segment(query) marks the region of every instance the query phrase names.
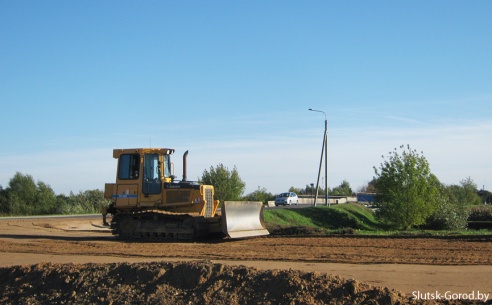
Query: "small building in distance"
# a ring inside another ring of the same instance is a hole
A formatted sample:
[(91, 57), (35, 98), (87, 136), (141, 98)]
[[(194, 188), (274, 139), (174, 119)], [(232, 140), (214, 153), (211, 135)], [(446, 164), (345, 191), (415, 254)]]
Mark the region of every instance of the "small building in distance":
[(375, 193), (371, 193), (361, 192), (356, 194), (357, 198), (357, 202), (361, 203), (362, 204), (371, 205), (373, 204), (375, 200), (374, 198), (376, 194)]

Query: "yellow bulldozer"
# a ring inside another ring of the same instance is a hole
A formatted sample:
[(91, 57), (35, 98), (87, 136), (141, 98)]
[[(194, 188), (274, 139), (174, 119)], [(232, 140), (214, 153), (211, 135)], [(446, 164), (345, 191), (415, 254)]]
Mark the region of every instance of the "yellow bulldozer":
[(268, 235), (263, 219), (263, 204), (259, 202), (233, 201), (226, 201), (220, 206), (219, 200), (214, 200), (214, 187), (187, 180), (187, 150), (183, 156), (183, 178), (178, 181), (174, 175), (174, 168), (170, 158), (175, 149), (163, 148), (139, 148), (135, 149), (113, 149), (113, 157), (118, 159), (116, 178), (116, 183), (106, 183), (104, 197), (112, 201), (102, 215), (106, 223), (106, 214), (112, 214), (111, 225), (112, 233), (124, 239), (139, 239), (162, 240), (175, 239), (186, 240), (220, 234), (230, 238), (239, 238), (255, 236)]

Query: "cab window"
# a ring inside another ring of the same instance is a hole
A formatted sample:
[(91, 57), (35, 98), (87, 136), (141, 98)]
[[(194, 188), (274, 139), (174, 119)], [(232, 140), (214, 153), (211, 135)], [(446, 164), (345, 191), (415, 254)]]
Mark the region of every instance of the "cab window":
[(138, 179), (139, 174), (140, 162), (140, 156), (137, 154), (122, 154), (119, 159), (118, 174), (118, 178), (121, 179)]
[(168, 155), (164, 155), (163, 169), (164, 171), (164, 177), (168, 178), (170, 177), (172, 173), (171, 172), (171, 167), (170, 156)]
[(144, 173), (142, 186), (142, 190), (144, 194), (159, 194), (161, 190), (161, 176), (159, 158), (158, 154), (146, 154), (144, 157)]

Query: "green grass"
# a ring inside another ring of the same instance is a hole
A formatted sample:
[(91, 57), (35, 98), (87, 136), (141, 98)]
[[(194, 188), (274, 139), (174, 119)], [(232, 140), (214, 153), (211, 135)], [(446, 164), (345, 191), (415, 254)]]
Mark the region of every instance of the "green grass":
[(334, 205), (330, 207), (325, 206), (302, 208), (304, 209), (275, 209), (265, 210), (264, 217), (268, 226), (273, 228), (292, 227), (305, 227), (329, 233), (342, 229), (350, 229), (366, 231), (377, 231), (381, 230), (385, 227), (376, 220), (372, 211), (361, 205), (355, 204), (345, 204), (341, 205)]
[(311, 207), (299, 209), (269, 209), (264, 211), (264, 219), (269, 230), (281, 234), (284, 232), (295, 232), (299, 233), (314, 232), (318, 234), (350, 234), (392, 236), (445, 236), (468, 235), (492, 235), (492, 230), (473, 230), (467, 229), (456, 231), (444, 231), (422, 230), (416, 229), (404, 231), (399, 231), (391, 229), (376, 219), (373, 211), (359, 204), (340, 204), (329, 207), (325, 206)]

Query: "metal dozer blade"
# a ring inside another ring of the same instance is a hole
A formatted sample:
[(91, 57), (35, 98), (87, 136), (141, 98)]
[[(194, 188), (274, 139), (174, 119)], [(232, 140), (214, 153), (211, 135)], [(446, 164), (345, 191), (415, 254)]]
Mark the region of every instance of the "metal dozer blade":
[(222, 207), (222, 230), (229, 238), (240, 238), (258, 236), (269, 235), (263, 220), (263, 206), (262, 202), (242, 201), (225, 201)]

